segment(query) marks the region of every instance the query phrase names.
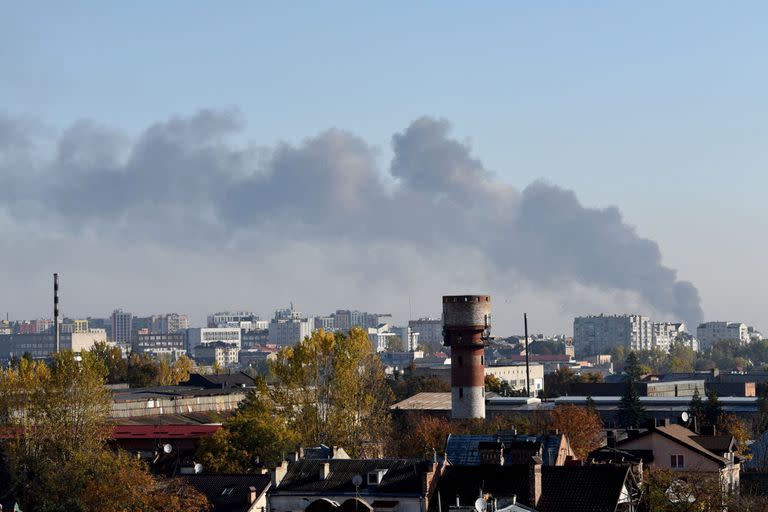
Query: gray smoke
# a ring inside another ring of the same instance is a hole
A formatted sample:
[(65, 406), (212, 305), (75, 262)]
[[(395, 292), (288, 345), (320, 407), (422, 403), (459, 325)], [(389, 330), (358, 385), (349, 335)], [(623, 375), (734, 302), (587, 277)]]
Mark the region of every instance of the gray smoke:
[[(204, 244), (253, 254), (300, 242), (326, 252), (345, 246), (345, 268), (332, 270), (345, 279), (361, 279), (385, 266), (395, 280), (405, 253), (453, 267), (459, 281), (466, 274), (475, 254), (492, 265), (485, 277), (491, 283), (496, 275), (515, 275), (552, 290), (574, 284), (605, 291), (633, 293), (655, 310), (694, 323), (702, 318), (699, 295), (692, 283), (677, 280), (675, 271), (662, 265), (658, 244), (640, 237), (615, 208), (597, 209), (583, 207), (573, 192), (539, 181), (520, 191), (502, 181), (473, 156), (468, 145), (451, 138), (449, 122), (423, 116), (392, 137), (393, 158), (387, 174), (376, 166), (377, 151), (353, 133), (332, 129), (295, 145), (283, 144), (268, 148), (234, 142), (244, 131), (238, 113), (206, 110), (188, 118), (175, 118), (151, 126), (135, 140), (90, 121), (78, 121), (57, 138), (51, 151), (40, 150), (46, 136), (36, 125), (0, 115), (0, 168), (5, 184), (0, 200), (0, 229), (49, 229), (75, 237), (92, 237), (118, 244), (146, 240), (164, 247), (190, 249)], [(380, 253), (365, 248), (385, 245), (402, 257), (382, 258)], [(359, 257), (349, 257), (350, 248), (358, 247)]]

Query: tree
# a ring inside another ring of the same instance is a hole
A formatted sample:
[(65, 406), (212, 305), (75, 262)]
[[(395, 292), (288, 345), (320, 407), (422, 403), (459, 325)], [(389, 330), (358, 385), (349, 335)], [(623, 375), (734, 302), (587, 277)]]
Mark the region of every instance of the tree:
[(129, 386), (133, 388), (138, 387), (146, 387), (158, 385), (160, 380), (160, 367), (149, 355), (132, 353), (128, 361), (128, 368), (127, 373)]
[(107, 369), (101, 358), (90, 352), (83, 352), (79, 361), (70, 350), (54, 354), (50, 365), (40, 362), (21, 361), (18, 367), (0, 370), (0, 421), (12, 436), (2, 442), (5, 479), (0, 480), (0, 494), (11, 493), (18, 497), (24, 510), (61, 511), (114, 511), (121, 510), (177, 512), (183, 510), (203, 510), (208, 506), (205, 497), (191, 490), (184, 495), (190, 499), (167, 493), (178, 485), (172, 481), (161, 481), (148, 474), (145, 467), (134, 458), (108, 448), (106, 441), (110, 434), (109, 415), (112, 401), (110, 392), (104, 386)]
[(544, 388), (546, 391), (548, 396), (555, 397), (567, 394), (571, 383), (575, 382), (579, 379), (571, 369), (566, 366), (544, 376)]
[(272, 367), (280, 383), (269, 390), (269, 397), (281, 411), (291, 411), (287, 421), (291, 429), (300, 433), (302, 445), (337, 445), (345, 447), (353, 457), (378, 454), (389, 427), (389, 406), (393, 400), (380, 359), (373, 351), (366, 332), (359, 328), (353, 328), (347, 333), (329, 333), (319, 330), (292, 347), (282, 349)]
[(165, 359), (161, 359), (158, 370), (158, 378), (159, 384), (163, 386), (176, 385), (182, 382), (189, 380), (189, 376), (194, 367), (194, 362), (184, 354), (171, 364)]
[(626, 382), (626, 386), (624, 394), (622, 395), (618, 409), (618, 420), (619, 424), (626, 428), (631, 427), (638, 427), (642, 425), (645, 420), (645, 410), (642, 404), (633, 379), (629, 378)]
[(493, 392), (499, 394), (501, 393), (502, 384), (502, 380), (497, 376), (492, 374), (485, 375), (484, 383), (486, 392)]
[(404, 423), (396, 432), (390, 445), (390, 451), (392, 455), (402, 457), (423, 457), (430, 458), (435, 451), (439, 452), (445, 449), (446, 441), (450, 433), (458, 433), (461, 424), (453, 424), (443, 417), (419, 414), (405, 416)]
[(91, 354), (104, 364), (107, 371), (106, 380), (108, 384), (115, 384), (127, 382), (128, 363), (119, 347), (108, 344), (109, 343), (99, 341), (94, 344), (90, 351)]
[(624, 368), (624, 372), (628, 375), (631, 380), (635, 381), (640, 380), (643, 374), (644, 369), (642, 367), (639, 360), (638, 356), (636, 352), (632, 351), (628, 355), (625, 362)]
[(750, 433), (745, 423), (735, 415), (731, 414), (721, 414), (718, 418), (716, 425), (716, 429), (718, 433), (725, 433), (733, 436), (736, 442), (736, 448), (738, 453), (742, 455), (746, 452), (748, 446), (747, 443), (750, 438)]
[(694, 423), (696, 431), (705, 424), (706, 420), (705, 406), (699, 394), (698, 388), (695, 388), (689, 406), (689, 412)]
[(283, 460), (285, 453), (295, 448), (301, 436), (289, 427), (286, 415), (280, 412), (269, 399), (267, 387), (262, 380), (257, 390), (250, 391), (232, 417), (225, 423), (223, 428), (210, 437), (202, 439), (196, 456), (207, 472), (247, 472), (261, 465), (272, 467), (277, 465)]
[(705, 405), (705, 421), (707, 425), (716, 426), (718, 419), (723, 413), (716, 391), (713, 390), (707, 393), (707, 401)]
[(556, 406), (551, 413), (548, 428), (557, 429), (568, 437), (572, 449), (579, 459), (585, 459), (590, 452), (603, 444), (603, 425), (598, 415), (587, 408), (574, 405), (568, 404)]
[(386, 340), (386, 344), (385, 348), (386, 352), (404, 352), (406, 349), (405, 345), (401, 337), (397, 336), (389, 336)]

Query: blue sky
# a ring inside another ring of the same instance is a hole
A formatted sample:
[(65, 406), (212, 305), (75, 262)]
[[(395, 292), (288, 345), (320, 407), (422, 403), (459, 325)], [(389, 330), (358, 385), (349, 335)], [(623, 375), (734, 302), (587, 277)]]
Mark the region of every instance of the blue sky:
[(763, 2), (484, 2), (390, 2), (375, 4), (358, 2), (4, 2), (0, 3), (0, 111), (37, 120), (58, 130), (83, 117), (132, 135), (174, 114), (187, 115), (206, 107), (239, 109), (247, 124), (243, 137), (268, 146), (279, 141), (297, 142), (330, 127), (347, 128), (378, 148), (383, 169), (391, 158), (390, 137), (420, 115), (443, 117), (451, 121), (455, 135), (471, 143), (474, 155), (506, 182), (521, 189), (538, 178), (573, 190), (587, 206), (617, 205), (640, 234), (658, 241), (666, 263), (701, 288), (706, 317), (749, 320), (768, 330), (766, 278), (762, 263), (768, 250), (768, 204), (765, 200), (768, 127), (767, 5)]

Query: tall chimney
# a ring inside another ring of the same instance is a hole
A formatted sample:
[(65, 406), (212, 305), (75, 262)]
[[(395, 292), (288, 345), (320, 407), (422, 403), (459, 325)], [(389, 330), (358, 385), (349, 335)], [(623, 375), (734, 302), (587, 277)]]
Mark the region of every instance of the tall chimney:
[(490, 333), (491, 321), (491, 304), (489, 295), (463, 295), (459, 296), (443, 296), (443, 326), (444, 345), (451, 347), (451, 387), (452, 399), (451, 418), (458, 419), (485, 418), (484, 367), (484, 346)]
[(55, 351), (57, 354), (60, 350), (60, 336), (59, 313), (59, 295), (58, 297), (59, 284), (58, 273), (53, 273), (54, 283), (54, 315), (53, 322), (54, 320)]

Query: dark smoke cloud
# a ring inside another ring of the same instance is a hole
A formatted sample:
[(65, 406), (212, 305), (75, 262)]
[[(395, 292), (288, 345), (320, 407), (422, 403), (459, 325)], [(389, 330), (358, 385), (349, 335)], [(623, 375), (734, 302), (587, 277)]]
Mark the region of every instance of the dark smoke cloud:
[[(108, 240), (150, 240), (168, 247), (190, 248), (203, 241), (231, 249), (260, 251), (298, 241), (326, 248), (342, 243), (360, 246), (360, 257), (347, 267), (359, 276), (375, 271), (381, 254), (366, 254), (364, 247), (389, 243), (430, 259), (465, 253), (480, 254), (493, 264), (486, 278), (511, 272), (550, 290), (575, 284), (610, 292), (632, 292), (656, 311), (697, 323), (702, 317), (698, 292), (691, 283), (677, 280), (675, 271), (664, 266), (657, 243), (641, 237), (624, 222), (617, 208), (596, 209), (583, 207), (573, 192), (539, 181), (520, 191), (506, 184), (474, 158), (468, 145), (451, 138), (449, 122), (423, 116), (391, 139), (394, 156), (387, 176), (376, 165), (376, 150), (350, 132), (330, 129), (297, 145), (281, 144), (271, 149), (231, 142), (242, 133), (243, 124), (237, 113), (206, 110), (188, 118), (175, 118), (151, 126), (134, 141), (88, 120), (77, 122), (60, 136), (49, 160), (37, 162), (35, 142), (22, 122), (0, 115), (0, 169), (7, 184), (0, 200), (0, 211), (16, 226), (40, 226), (75, 235), (87, 233)], [(455, 262), (457, 275), (473, 260), (459, 257)]]

